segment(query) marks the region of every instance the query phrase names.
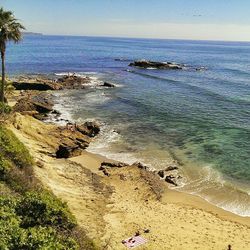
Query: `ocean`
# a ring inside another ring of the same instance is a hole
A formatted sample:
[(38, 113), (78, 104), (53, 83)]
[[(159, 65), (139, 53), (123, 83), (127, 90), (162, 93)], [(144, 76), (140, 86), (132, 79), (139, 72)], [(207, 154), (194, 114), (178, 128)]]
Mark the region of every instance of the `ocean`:
[[(227, 210), (243, 216), (250, 216), (250, 43), (242, 42), (198, 41), (143, 39), (87, 37), (59, 36), (39, 36), (25, 36), (23, 42), (17, 45), (10, 44), (7, 51), (7, 71), (10, 76), (22, 74), (41, 74), (58, 75), (69, 72), (90, 76), (94, 83), (101, 81), (106, 81), (117, 84), (117, 88), (91, 88), (84, 90), (75, 90), (56, 92), (55, 96), (56, 108), (64, 111), (64, 116), (79, 122), (87, 120), (96, 120), (102, 124), (102, 132), (88, 150), (112, 158), (130, 163), (140, 161), (149, 166), (156, 169), (161, 169), (169, 165), (173, 158), (179, 160), (183, 178), (182, 183), (177, 190), (194, 194), (202, 197), (212, 203)], [(127, 65), (133, 60), (144, 59), (159, 61), (169, 61), (188, 65), (186, 70), (164, 70), (132, 68)], [(205, 69), (198, 71), (194, 69), (201, 67)]]

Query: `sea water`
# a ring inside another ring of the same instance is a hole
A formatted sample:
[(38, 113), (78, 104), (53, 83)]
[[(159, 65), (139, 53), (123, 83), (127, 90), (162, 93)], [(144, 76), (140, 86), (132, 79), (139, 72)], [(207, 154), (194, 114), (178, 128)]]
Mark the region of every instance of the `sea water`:
[[(89, 149), (91, 152), (100, 153), (112, 158), (129, 162), (140, 161), (154, 168), (161, 169), (170, 164), (172, 158), (178, 159), (181, 164), (181, 170), (184, 176), (182, 186), (177, 189), (198, 195), (223, 208), (244, 216), (250, 216), (250, 43), (242, 42), (196, 41), (140, 39), (83, 37), (57, 36), (25, 36), (23, 42), (18, 45), (9, 45), (7, 53), (7, 70), (9, 75), (45, 73), (43, 74), (60, 74), (64, 72), (75, 72), (80, 75), (89, 75), (95, 83), (102, 81), (108, 81), (116, 84), (117, 88), (91, 88), (83, 90), (76, 90), (64, 91), (55, 93), (56, 108), (63, 110), (64, 115), (79, 122), (92, 119), (99, 121), (102, 125), (102, 132)], [(159, 61), (170, 61), (187, 65), (186, 70), (164, 70), (132, 68), (127, 65), (133, 60), (144, 59)], [(203, 70), (194, 70), (202, 66)]]

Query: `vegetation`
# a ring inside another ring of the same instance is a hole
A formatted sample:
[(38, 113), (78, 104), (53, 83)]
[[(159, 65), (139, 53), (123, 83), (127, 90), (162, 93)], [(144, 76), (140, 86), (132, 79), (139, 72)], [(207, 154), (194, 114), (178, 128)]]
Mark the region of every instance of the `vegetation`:
[(22, 36), (21, 30), (25, 29), (23, 25), (20, 24), (11, 11), (6, 11), (2, 8), (0, 8), (0, 48), (2, 64), (2, 79), (0, 91), (0, 102), (4, 102), (5, 98), (4, 94), (5, 82), (5, 56), (7, 43), (10, 41), (17, 43), (21, 40)]
[(0, 115), (5, 114), (9, 114), (11, 111), (12, 110), (10, 106), (5, 103), (1, 102), (0, 103)]
[(26, 249), (30, 250), (41, 249), (57, 249), (61, 250), (72, 249), (95, 249), (91, 240), (77, 227), (75, 218), (70, 212), (66, 204), (59, 199), (49, 191), (42, 188), (38, 180), (35, 179), (32, 168), (33, 162), (32, 158), (25, 147), (16, 137), (11, 131), (0, 125), (0, 240), (0, 249)]

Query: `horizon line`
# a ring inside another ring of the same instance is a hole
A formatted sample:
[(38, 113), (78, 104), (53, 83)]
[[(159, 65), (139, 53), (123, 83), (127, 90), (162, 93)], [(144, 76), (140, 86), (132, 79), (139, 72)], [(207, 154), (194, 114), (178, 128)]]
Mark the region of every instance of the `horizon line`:
[(64, 34), (51, 34), (40, 32), (26, 31), (22, 33), (27, 36), (28, 35), (33, 36), (31, 35), (37, 36), (41, 35), (42, 36), (57, 36), (82, 37), (86, 37), (105, 38), (111, 38), (130, 39), (135, 39), (162, 40), (170, 40), (189, 41), (199, 41), (218, 42), (233, 42), (246, 43), (250, 43), (250, 40), (226, 40), (220, 39), (222, 40), (206, 39), (201, 39), (183, 38), (160, 38), (154, 37), (156, 38), (150, 37), (139, 37), (121, 36), (103, 35), (88, 35)]

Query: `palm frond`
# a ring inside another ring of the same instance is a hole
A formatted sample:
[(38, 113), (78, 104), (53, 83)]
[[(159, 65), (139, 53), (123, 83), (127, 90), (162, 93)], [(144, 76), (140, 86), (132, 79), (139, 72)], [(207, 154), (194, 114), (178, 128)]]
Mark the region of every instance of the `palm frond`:
[(25, 29), (25, 27), (16, 19), (11, 11), (6, 11), (2, 8), (0, 8), (0, 48), (1, 50), (5, 50), (6, 44), (8, 41), (12, 41), (16, 43), (20, 41), (22, 39), (22, 35), (21, 31)]

